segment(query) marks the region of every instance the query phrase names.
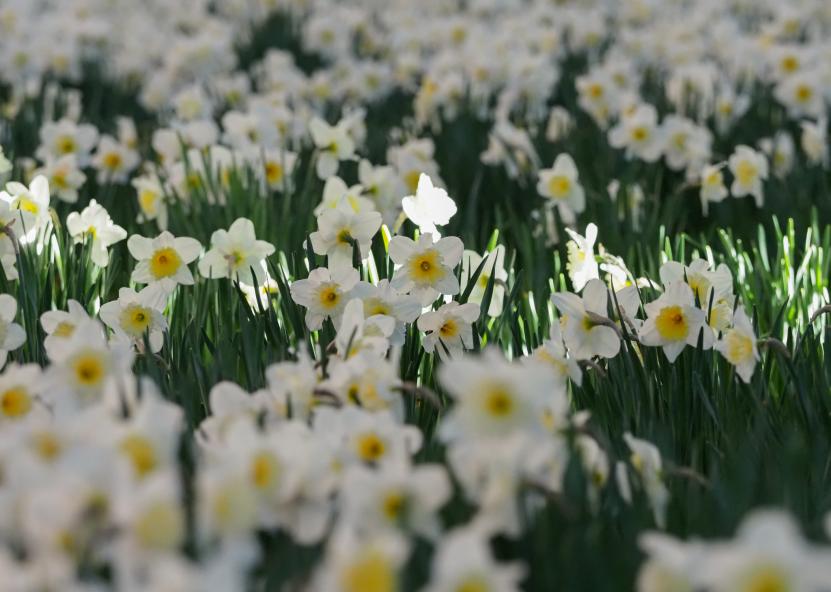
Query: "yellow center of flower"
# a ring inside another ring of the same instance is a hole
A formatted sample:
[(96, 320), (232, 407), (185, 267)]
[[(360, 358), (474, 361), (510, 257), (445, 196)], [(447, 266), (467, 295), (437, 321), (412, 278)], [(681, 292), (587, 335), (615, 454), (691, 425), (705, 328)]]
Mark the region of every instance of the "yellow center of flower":
[(341, 591), (346, 592), (394, 592), (397, 588), (395, 571), (389, 560), (379, 551), (370, 550), (361, 554), (357, 559), (344, 568), (340, 576)]
[(371, 432), (361, 435), (357, 440), (357, 453), (360, 459), (366, 462), (376, 462), (386, 453), (386, 446), (384, 442), (377, 434)]
[(157, 203), (159, 196), (156, 192), (148, 189), (142, 189), (138, 195), (139, 204), (143, 212), (148, 215), (154, 215), (157, 209)]
[(116, 152), (109, 152), (103, 156), (102, 163), (105, 168), (111, 171), (118, 170), (122, 166), (123, 160), (120, 154)]
[(15, 200), (12, 205), (12, 209), (16, 209), (28, 212), (36, 216), (39, 213), (40, 209), (39, 205), (33, 200), (26, 195), (22, 195)]
[(758, 173), (756, 166), (747, 160), (740, 161), (736, 168), (736, 176), (740, 184), (745, 185), (751, 185), (755, 180)]
[(276, 162), (270, 161), (265, 164), (265, 171), (267, 182), (272, 185), (278, 183), (282, 180), (283, 176), (283, 169), (281, 165)]
[(150, 325), (152, 318), (152, 313), (148, 308), (137, 305), (130, 305), (123, 310), (120, 316), (120, 323), (123, 330), (134, 337), (141, 337)]
[(83, 352), (76, 356), (71, 364), (76, 382), (83, 387), (94, 387), (98, 386), (106, 375), (106, 369), (105, 364), (99, 355), (90, 351), (88, 352)]
[(280, 472), (280, 465), (275, 455), (267, 451), (261, 451), (255, 455), (251, 463), (249, 475), (252, 483), (258, 489), (263, 490), (271, 488), (276, 482)]
[(398, 521), (402, 517), (406, 502), (406, 497), (401, 491), (391, 491), (386, 493), (382, 501), (382, 511), (384, 515), (389, 521), (394, 522)]
[(343, 228), (337, 235), (337, 242), (341, 244), (350, 245), (354, 240), (348, 228)]
[(150, 260), (149, 266), (151, 274), (158, 279), (175, 275), (178, 271), (182, 263), (178, 254), (173, 248), (167, 247), (158, 250), (154, 253)]
[(76, 143), (74, 139), (70, 136), (62, 136), (57, 139), (56, 143), (56, 147), (59, 154), (68, 154), (76, 152)]
[(498, 419), (503, 419), (512, 415), (515, 409), (515, 402), (512, 394), (506, 385), (497, 384), (492, 385), (485, 389), (483, 400), (484, 409), (487, 414)]
[(68, 189), (68, 184), (65, 171), (55, 171), (52, 176), (52, 183), (56, 188), (61, 189)]
[(444, 339), (451, 339), (459, 334), (459, 327), (456, 321), (452, 319), (447, 319), (442, 325), (439, 330), (440, 336)]
[(726, 357), (731, 363), (736, 364), (749, 360), (753, 355), (753, 340), (748, 336), (735, 330), (730, 330), (725, 337), (726, 343)]
[(58, 438), (54, 433), (46, 431), (35, 433), (31, 442), (34, 451), (43, 461), (50, 462), (56, 459), (60, 454), (63, 448), (62, 444)]
[(597, 83), (592, 83), (587, 88), (587, 94), (593, 99), (601, 99), (604, 95), (604, 88), (601, 84)]
[(717, 170), (710, 173), (705, 177), (704, 182), (705, 185), (712, 188), (721, 186), (723, 183), (723, 176), (721, 172)]
[(390, 316), (391, 312), (390, 307), (385, 303), (377, 299), (370, 299), (369, 301), (365, 301), (365, 313), (367, 316), (378, 315), (386, 315)]
[(158, 464), (158, 459), (155, 448), (149, 439), (139, 434), (133, 434), (124, 438), (120, 444), (120, 449), (126, 456), (131, 463), (135, 472), (138, 477), (144, 477), (155, 469)]
[(67, 321), (61, 321), (56, 327), (52, 334), (53, 335), (61, 337), (70, 337), (74, 332), (76, 328), (74, 324)]
[(688, 322), (683, 310), (680, 306), (670, 306), (662, 309), (658, 315), (655, 323), (659, 334), (663, 339), (670, 341), (676, 341), (685, 339), (688, 332)]
[(631, 138), (636, 142), (642, 142), (646, 140), (649, 136), (649, 131), (646, 127), (642, 126), (635, 126), (631, 131)]
[(472, 576), (468, 576), (461, 580), (453, 590), (453, 592), (490, 592), (492, 589), (482, 577), (478, 575), (474, 575)]
[(184, 518), (179, 507), (173, 503), (166, 501), (156, 501), (144, 509), (138, 516), (134, 524), (134, 533), (139, 543), (146, 548), (163, 549), (169, 549), (177, 547), (182, 541), (185, 530)]
[(0, 409), (5, 417), (13, 419), (19, 418), (28, 414), (31, 409), (32, 403), (31, 398), (27, 390), (21, 386), (15, 386), (7, 390), (0, 395)]
[(813, 88), (805, 84), (801, 84), (796, 87), (795, 91), (795, 95), (797, 100), (802, 103), (807, 102), (811, 100), (813, 96)]
[(742, 592), (788, 592), (792, 589), (785, 574), (779, 569), (773, 566), (765, 566), (753, 571), (745, 580), (739, 590)]
[(340, 301), (340, 297), (341, 297), (339, 289), (334, 285), (327, 285), (322, 287), (319, 293), (319, 300), (321, 307), (325, 310), (331, 310), (337, 307)]
[(571, 190), (572, 184), (570, 179), (564, 175), (555, 175), (550, 178), (548, 185), (549, 192), (551, 193), (552, 197), (560, 199), (566, 198)]
[(432, 285), (444, 277), (445, 271), (441, 263), (440, 255), (438, 251), (431, 248), (411, 258), (408, 265), (411, 277), (415, 283), (422, 285)]
[(781, 66), (784, 71), (788, 73), (792, 73), (799, 68), (799, 61), (796, 57), (792, 55), (788, 55), (783, 58), (781, 62)]

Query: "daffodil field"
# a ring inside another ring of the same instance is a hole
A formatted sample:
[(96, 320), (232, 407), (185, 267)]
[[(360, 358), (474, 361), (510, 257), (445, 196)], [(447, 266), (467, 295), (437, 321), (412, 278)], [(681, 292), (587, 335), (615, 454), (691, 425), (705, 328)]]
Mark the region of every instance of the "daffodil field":
[(831, 338), (831, 167), (827, 113), (831, 104), (831, 3), (821, 0), (0, 0), (0, 592), (512, 592), (516, 591), (831, 592), (831, 358), (824, 355)]

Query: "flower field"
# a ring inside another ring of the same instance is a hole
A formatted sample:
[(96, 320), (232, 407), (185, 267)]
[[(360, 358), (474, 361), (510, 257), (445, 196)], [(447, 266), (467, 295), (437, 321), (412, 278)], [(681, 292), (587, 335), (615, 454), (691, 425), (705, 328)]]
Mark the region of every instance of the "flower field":
[(511, 592), (518, 591), (831, 592), (831, 358), (825, 358), (831, 327), (831, 167), (827, 113), (831, 104), (831, 3), (817, 0), (0, 0), (0, 592), (60, 591)]

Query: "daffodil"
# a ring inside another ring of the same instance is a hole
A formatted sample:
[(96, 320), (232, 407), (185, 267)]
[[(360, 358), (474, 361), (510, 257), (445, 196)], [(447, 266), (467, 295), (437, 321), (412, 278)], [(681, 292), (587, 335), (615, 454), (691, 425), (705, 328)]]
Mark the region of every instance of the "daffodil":
[(460, 304), (454, 301), (442, 305), (438, 310), (426, 312), (419, 317), (417, 324), (419, 330), (427, 333), (423, 339), (422, 344), (426, 352), (430, 353), (436, 350), (442, 359), (460, 354), (465, 349), (470, 349), (473, 345), (472, 323), (480, 316), (480, 305), (471, 302)]
[(579, 293), (590, 280), (599, 278), (598, 264), (594, 252), (594, 245), (596, 241), (598, 229), (595, 224), (589, 223), (586, 228), (584, 237), (567, 227), (566, 231), (572, 239), (566, 244), (568, 256), (566, 268), (575, 291)]
[(66, 224), (69, 234), (78, 242), (89, 241), (91, 246), (91, 260), (100, 267), (106, 267), (109, 262), (109, 247), (127, 238), (127, 232), (120, 226), (114, 224), (107, 211), (93, 199), (80, 213), (72, 212), (66, 217)]
[(441, 237), (436, 226), (442, 226), (448, 223), (457, 210), (454, 200), (450, 198), (444, 189), (434, 186), (429, 176), (423, 173), (418, 177), (418, 184), (415, 194), (403, 198), (402, 203), (403, 212), (419, 229), (422, 234), (430, 233), (437, 239)]
[(39, 229), (43, 228), (50, 220), (49, 212), (50, 192), (48, 180), (41, 175), (34, 178), (29, 187), (17, 182), (10, 182), (6, 184), (6, 191), (0, 192), (0, 200), (4, 201), (12, 212), (19, 211), (21, 218), (20, 226), (21, 234), (16, 238), (23, 242), (31, 242)]
[(138, 221), (143, 222), (155, 220), (160, 230), (166, 230), (168, 214), (167, 211), (167, 204), (165, 198), (165, 189), (161, 182), (155, 174), (149, 174), (135, 177), (131, 183), (136, 191), (136, 197), (139, 208)]
[(17, 312), (17, 302), (14, 297), (8, 294), (0, 294), (0, 368), (6, 363), (9, 352), (19, 348), (26, 342), (26, 335), (22, 326), (14, 322)]
[(699, 339), (703, 339), (703, 348), (708, 349), (712, 346), (713, 338), (712, 332), (706, 324), (705, 312), (695, 306), (695, 297), (692, 289), (685, 281), (677, 280), (667, 285), (664, 293), (657, 299), (645, 305), (647, 317), (639, 332), (640, 341), (645, 345), (662, 347), (668, 360), (673, 363), (686, 345), (697, 346)]
[(608, 358), (614, 357), (620, 349), (620, 340), (618, 332), (608, 325), (612, 322), (608, 316), (608, 288), (600, 279), (592, 279), (585, 285), (582, 297), (568, 292), (558, 292), (552, 295), (552, 302), (561, 314), (560, 320), (564, 341), (571, 355), (578, 359), (587, 359), (597, 356)]
[(195, 239), (187, 237), (174, 237), (169, 231), (164, 231), (154, 239), (132, 234), (127, 243), (130, 254), (138, 261), (131, 277), (132, 281), (142, 284), (153, 284), (158, 283), (168, 291), (172, 291), (178, 284), (191, 285), (195, 282), (188, 265), (196, 259), (202, 250), (202, 245)]
[(318, 268), (311, 271), (307, 279), (297, 280), (291, 284), (291, 296), (294, 301), (307, 309), (305, 317), (307, 327), (311, 330), (319, 330), (325, 318), (331, 318), (335, 323), (339, 322), (341, 314), (350, 299), (349, 295), (359, 279), (358, 271), (350, 267), (336, 269)]
[(574, 161), (570, 155), (564, 153), (557, 156), (552, 168), (540, 171), (537, 186), (537, 192), (544, 197), (548, 198), (558, 209), (565, 223), (570, 224), (574, 223), (576, 216), (585, 210), (585, 193), (579, 181), (579, 174)]
[(48, 122), (43, 125), (40, 130), (41, 145), (36, 154), (41, 160), (46, 161), (51, 157), (56, 158), (71, 154), (76, 157), (78, 166), (82, 168), (90, 165), (90, 155), (98, 140), (98, 132), (95, 127), (89, 124), (79, 124), (67, 118), (64, 118), (56, 122)]
[(724, 176), (722, 172), (724, 164), (707, 165), (700, 171), (700, 181), (701, 187), (699, 192), (703, 216), (707, 216), (710, 203), (717, 203), (723, 201), (728, 195), (728, 191), (725, 185)]
[(40, 318), (40, 323), (43, 330), (46, 334), (44, 341), (44, 348), (51, 359), (51, 351), (56, 343), (70, 338), (78, 326), (91, 318), (83, 306), (77, 301), (70, 298), (67, 302), (68, 311), (57, 310), (49, 311), (43, 313)]
[(630, 462), (632, 466), (638, 474), (653, 510), (656, 523), (659, 528), (665, 528), (666, 512), (670, 494), (664, 482), (661, 454), (657, 447), (647, 441), (636, 438), (627, 432), (623, 436), (624, 440), (631, 451)]
[(42, 400), (39, 393), (42, 386), (42, 370), (38, 364), (30, 364), (20, 365), (13, 363), (7, 366), (0, 375), (0, 426), (5, 423), (22, 421), (30, 417), (40, 409), (44, 409)]
[(488, 284), (492, 282), (493, 286), (490, 303), (487, 314), (492, 317), (497, 317), (502, 314), (506, 284), (508, 274), (504, 267), (505, 247), (501, 243), (483, 257), (472, 250), (464, 250), (461, 268), (461, 281), (460, 290), (464, 292), (479, 266), (485, 261), (474, 286), (469, 295), (468, 301), (478, 304), (482, 303)]
[(150, 285), (138, 292), (128, 287), (120, 288), (118, 299), (104, 304), (99, 311), (99, 315), (102, 321), (115, 332), (116, 336), (136, 345), (140, 352), (143, 348), (143, 341), (147, 334), (151, 352), (156, 353), (161, 350), (163, 344), (164, 332), (167, 328), (167, 321), (162, 313), (166, 303), (166, 293), (157, 285)]
[(116, 139), (105, 134), (100, 140), (95, 153), (92, 158), (92, 165), (98, 172), (98, 184), (127, 182), (129, 174), (140, 164), (140, 157), (136, 151), (119, 143)]
[(211, 247), (199, 262), (198, 267), (200, 274), (207, 278), (212, 279), (225, 277), (250, 284), (254, 284), (256, 275), (256, 281), (262, 281), (266, 278), (261, 267), (266, 257), (274, 253), (275, 247), (266, 241), (256, 240), (254, 225), (251, 220), (244, 218), (238, 218), (227, 231), (221, 229), (214, 232), (211, 237)]
[(734, 313), (732, 327), (726, 330), (714, 346), (730, 364), (735, 367), (737, 373), (745, 383), (749, 383), (756, 365), (760, 359), (756, 337), (752, 324), (743, 307), (738, 307)]
[(86, 180), (86, 176), (78, 166), (76, 154), (65, 154), (58, 158), (48, 160), (46, 164), (35, 173), (47, 178), (55, 196), (65, 202), (74, 203), (78, 201), (78, 191)]
[(422, 305), (427, 305), (434, 301), (440, 294), (454, 295), (459, 293), (460, 286), (453, 269), (460, 263), (464, 249), (462, 241), (456, 237), (446, 237), (435, 242), (431, 234), (422, 234), (417, 242), (403, 236), (394, 236), (389, 245), (389, 256), (397, 266), (391, 283), (392, 287), (404, 293), (408, 293), (417, 297)]
[(309, 124), (309, 130), (317, 150), (316, 170), (318, 177), (325, 180), (337, 173), (339, 162), (350, 159), (354, 156), (355, 144), (343, 120), (333, 127), (320, 118), (313, 118)]
[(326, 255), (328, 259), (328, 266), (332, 268), (353, 266), (353, 251), (357, 246), (361, 261), (369, 255), (372, 238), (381, 226), (382, 218), (380, 213), (373, 211), (366, 211), (356, 212), (347, 204), (343, 203), (334, 209), (326, 209), (319, 215), (317, 220), (318, 230), (310, 234), (309, 239), (314, 250), (319, 255)]
[(734, 178), (730, 191), (734, 197), (741, 197), (752, 194), (756, 203), (757, 207), (761, 208), (763, 204), (763, 182), (768, 176), (768, 162), (764, 155), (747, 146), (739, 145), (729, 159), (729, 168)]
[(609, 131), (609, 144), (616, 148), (625, 149), (626, 158), (638, 158), (647, 162), (656, 162), (660, 157), (664, 148), (664, 135), (662, 127), (659, 125), (657, 111), (652, 105), (646, 104), (636, 106), (633, 113), (623, 116), (619, 124)]

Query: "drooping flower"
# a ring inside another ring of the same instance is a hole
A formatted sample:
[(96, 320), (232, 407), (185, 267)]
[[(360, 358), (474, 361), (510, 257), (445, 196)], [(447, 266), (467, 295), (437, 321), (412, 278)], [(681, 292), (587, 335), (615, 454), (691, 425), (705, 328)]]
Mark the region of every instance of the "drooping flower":
[(127, 232), (120, 226), (114, 224), (107, 211), (93, 199), (86, 208), (80, 212), (71, 212), (66, 219), (66, 224), (69, 234), (78, 242), (91, 241), (91, 260), (100, 267), (106, 267), (109, 262), (109, 247), (127, 238)]
[(730, 190), (734, 197), (753, 196), (757, 206), (761, 208), (763, 204), (763, 182), (768, 176), (768, 162), (764, 155), (745, 145), (739, 145), (729, 159), (729, 168), (734, 177)]
[(492, 317), (497, 317), (502, 313), (506, 284), (508, 274), (504, 267), (505, 248), (501, 243), (483, 257), (474, 251), (466, 250), (463, 253), (460, 290), (464, 292), (476, 271), (486, 258), (486, 262), (482, 268), (475, 285), (468, 296), (468, 302), (482, 303), (488, 285), (493, 277), (493, 286), (490, 303), (487, 314)]
[(333, 126), (316, 117), (309, 124), (309, 130), (315, 145), (318, 149), (316, 165), (316, 171), (319, 178), (325, 180), (337, 173), (340, 161), (347, 160), (354, 156), (355, 145), (344, 120)]
[(620, 339), (617, 332), (612, 328), (603, 324), (604, 319), (608, 321), (608, 288), (600, 279), (593, 279), (586, 284), (582, 297), (568, 292), (559, 292), (552, 295), (552, 301), (561, 314), (561, 324), (564, 341), (571, 355), (578, 359), (587, 359), (597, 356), (608, 358), (614, 357), (618, 353), (620, 346)]
[(597, 237), (597, 226), (591, 223), (586, 226), (585, 238), (567, 227), (566, 231), (572, 239), (567, 244), (568, 258), (566, 268), (575, 291), (579, 293), (590, 280), (599, 278), (599, 271), (593, 248)]
[(463, 304), (453, 301), (442, 305), (438, 310), (427, 312), (420, 316), (417, 323), (418, 329), (426, 333), (422, 343), (425, 350), (429, 353), (436, 350), (442, 359), (458, 355), (465, 349), (469, 349), (473, 346), (472, 323), (479, 317), (480, 309), (478, 304), (470, 302)]
[(745, 383), (749, 383), (756, 365), (760, 359), (756, 337), (752, 324), (743, 307), (740, 306), (734, 313), (732, 327), (723, 333), (722, 337), (713, 345), (731, 365), (735, 367), (737, 373)]

